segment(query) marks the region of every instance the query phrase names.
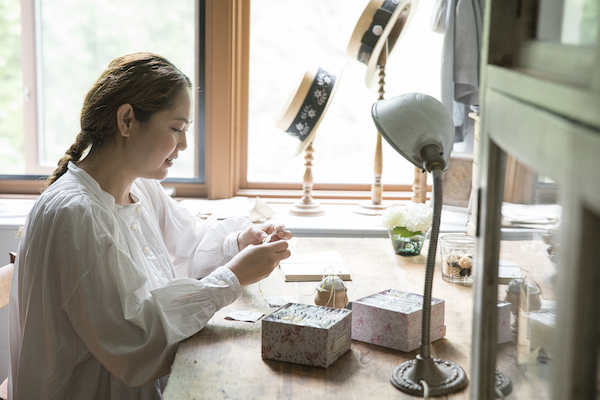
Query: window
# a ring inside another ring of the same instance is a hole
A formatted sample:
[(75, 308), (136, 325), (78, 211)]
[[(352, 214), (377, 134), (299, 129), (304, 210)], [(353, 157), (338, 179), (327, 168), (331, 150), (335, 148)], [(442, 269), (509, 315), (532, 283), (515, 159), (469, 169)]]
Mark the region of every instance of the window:
[[(378, 98), (378, 85), (368, 88), (364, 84), (366, 67), (357, 61), (346, 58), (346, 48), (355, 26), (366, 5), (367, 1), (330, 0), (326, 2), (315, 0), (280, 1), (274, 0), (252, 0), (250, 14), (250, 55), (247, 172), (247, 187), (259, 187), (267, 183), (283, 183), (302, 182), (304, 171), (303, 154), (294, 158), (297, 141), (274, 125), (282, 112), (281, 106), (296, 90), (305, 71), (318, 65), (326, 68), (343, 65), (336, 72), (344, 70), (335, 96), (315, 136), (313, 169), (314, 181), (332, 188), (339, 184), (369, 184), (373, 183), (376, 130), (370, 115), (371, 106)], [(430, 30), (429, 23), (433, 2), (420, 2), (411, 24), (391, 54), (386, 67), (386, 98), (410, 92), (421, 92), (440, 98), (440, 67), (443, 36)], [(382, 183), (390, 188), (410, 187), (414, 179), (414, 167), (384, 142)]]
[[(77, 118), (81, 100), (99, 73), (113, 57), (113, 53), (147, 50), (163, 54), (196, 80), (202, 89), (199, 95), (195, 150), (188, 146), (188, 169), (177, 173), (181, 178), (168, 180), (168, 184), (177, 186), (177, 196), (219, 198), (266, 193), (264, 197), (296, 197), (300, 188), (304, 171), (304, 158), (289, 156), (295, 147), (294, 139), (275, 127), (276, 111), (306, 68), (302, 58), (315, 52), (313, 62), (346, 59), (345, 50), (355, 24), (367, 4), (366, 0), (294, 1), (254, 0), (187, 0), (167, 5), (163, 2), (134, 0), (119, 4), (135, 17), (125, 24), (114, 11), (117, 0), (91, 0), (82, 2), (63, 0), (21, 0), (22, 20), (21, 26), (22, 62), (14, 70), (38, 84), (26, 87), (29, 98), (22, 111), (28, 118), (17, 115), (12, 119), (25, 129), (19, 135), (1, 125), (0, 142), (5, 155), (9, 137), (17, 141), (9, 151), (17, 155), (10, 168), (21, 162), (21, 169), (0, 170), (0, 193), (37, 193), (40, 184), (25, 187), (23, 174), (44, 175), (75, 137), (77, 122), (64, 121), (52, 107), (67, 108), (70, 116)], [(325, 198), (331, 189), (347, 198), (368, 198), (372, 181), (376, 134), (369, 112), (371, 104), (377, 99), (377, 88), (366, 89), (364, 82), (365, 66), (348, 59), (336, 96), (319, 128), (315, 145), (315, 189)], [(420, 2), (415, 16), (402, 41), (397, 44), (388, 62), (386, 97), (412, 92), (423, 92), (439, 98), (439, 66), (443, 36), (429, 30), (432, 2)], [(393, 190), (409, 192), (414, 178), (414, 167), (399, 156), (384, 143), (383, 171), (384, 197)], [(10, 89), (10, 95), (23, 105), (21, 88)], [(19, 13), (18, 0), (0, 0), (14, 9)], [(66, 87), (60, 86), (61, 74), (68, 76)], [(327, 39), (326, 44), (315, 43), (320, 34)], [(68, 59), (70, 64), (63, 63), (56, 50)], [(5, 93), (4, 83), (0, 88), (0, 102)], [(197, 24), (191, 17), (197, 4), (195, 12)], [(105, 26), (116, 21), (112, 30)], [(64, 65), (63, 71), (55, 65)]]
[(19, 0), (1, 0), (0, 5), (0, 55), (0, 174), (13, 173), (19, 173), (23, 174), (25, 170), (23, 152), (23, 111), (22, 88), (21, 51), (21, 29), (20, 22), (21, 16)]
[[(0, 138), (3, 155), (0, 167), (0, 175), (46, 175), (52, 172), (58, 160), (73, 142), (79, 130), (79, 116), (84, 96), (100, 74), (114, 58), (124, 54), (141, 51), (147, 51), (163, 55), (190, 77), (196, 87), (203, 85), (199, 71), (203, 61), (199, 55), (198, 14), (202, 11), (204, 2), (185, 0), (174, 2), (131, 0), (125, 2), (117, 0), (88, 0), (84, 2), (68, 0), (3, 0), (0, 18), (0, 40), (3, 44), (0, 54), (2, 65), (0, 96)], [(188, 151), (183, 152), (170, 172), (170, 178), (180, 181), (186, 179), (202, 183), (204, 179), (203, 125), (195, 122), (189, 130), (198, 134), (188, 136)], [(195, 115), (195, 121), (203, 121), (203, 116)]]
[(598, 39), (598, 26), (597, 22), (600, 15), (600, 3), (594, 0), (566, 0), (562, 1), (542, 0), (539, 5), (538, 22), (536, 30), (536, 37), (541, 40), (575, 46), (591, 46), (595, 45)]

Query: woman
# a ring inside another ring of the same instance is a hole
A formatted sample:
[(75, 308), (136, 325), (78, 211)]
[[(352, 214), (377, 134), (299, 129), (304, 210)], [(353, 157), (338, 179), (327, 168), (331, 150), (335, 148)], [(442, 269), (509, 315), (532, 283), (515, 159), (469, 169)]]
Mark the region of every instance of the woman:
[[(52, 176), (28, 217), (20, 244), (11, 287), (10, 310), (11, 369), (9, 379), (9, 399), (160, 399), (178, 343), (201, 330), (216, 311), (241, 297), (241, 286), (256, 282), (269, 275), (279, 262), (290, 256), (286, 240), (292, 234), (273, 224), (259, 229), (243, 218), (201, 222), (165, 194), (157, 180), (164, 179), (170, 166), (186, 146), (186, 133), (193, 115), (191, 81), (164, 58), (152, 54), (140, 53), (114, 59), (86, 96), (81, 115), (81, 131)], [(276, 234), (270, 243), (254, 246), (275, 229)], [(90, 152), (81, 159), (86, 148)]]

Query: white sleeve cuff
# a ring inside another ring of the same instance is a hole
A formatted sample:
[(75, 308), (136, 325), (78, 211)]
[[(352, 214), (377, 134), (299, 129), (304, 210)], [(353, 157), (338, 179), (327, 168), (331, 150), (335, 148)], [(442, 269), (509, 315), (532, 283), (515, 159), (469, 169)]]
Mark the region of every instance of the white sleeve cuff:
[(223, 252), (226, 257), (231, 258), (239, 253), (238, 238), (240, 231), (229, 234), (226, 238), (223, 243)]
[(216, 305), (218, 309), (230, 304), (242, 295), (242, 288), (236, 275), (227, 267), (219, 267), (209, 275), (201, 280), (204, 282), (230, 289), (233, 293), (233, 297), (223, 296), (223, 303)]

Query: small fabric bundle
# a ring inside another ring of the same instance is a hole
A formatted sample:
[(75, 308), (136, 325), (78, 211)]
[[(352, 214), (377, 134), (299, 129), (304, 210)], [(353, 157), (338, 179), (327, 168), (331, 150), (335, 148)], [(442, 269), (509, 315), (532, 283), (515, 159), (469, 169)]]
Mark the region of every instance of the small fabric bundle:
[(324, 276), (320, 283), (316, 288), (315, 301), (315, 305), (325, 306), (335, 308), (343, 308), (347, 306), (349, 302), (347, 295), (347, 289), (343, 280), (336, 275), (330, 274), (331, 275)]

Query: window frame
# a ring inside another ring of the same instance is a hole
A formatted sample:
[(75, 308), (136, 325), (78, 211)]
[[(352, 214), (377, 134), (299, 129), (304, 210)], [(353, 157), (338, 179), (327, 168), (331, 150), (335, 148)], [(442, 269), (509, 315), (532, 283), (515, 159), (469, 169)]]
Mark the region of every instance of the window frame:
[[(238, 57), (233, 57), (234, 64), (231, 69), (237, 72), (242, 80), (234, 82), (241, 84), (238, 93), (242, 97), (237, 100), (241, 114), (239, 118), (239, 132), (235, 132), (232, 136), (234, 147), (231, 152), (239, 157), (230, 160), (235, 169), (228, 189), (223, 189), (230, 197), (237, 196), (271, 198), (299, 198), (302, 190), (302, 177), (298, 177), (298, 183), (282, 182), (248, 182), (247, 177), (248, 123), (249, 52), (250, 22), (250, 1), (238, 0), (227, 0), (234, 5), (233, 9), (238, 16), (235, 20), (240, 26), (232, 26), (232, 36), (242, 34), (234, 43), (241, 47), (233, 51)], [(371, 184), (353, 184), (315, 183), (312, 192), (313, 198), (322, 199), (357, 201), (371, 198)], [(383, 193), (384, 200), (409, 200), (413, 194), (412, 185), (385, 185)], [(431, 186), (428, 186), (427, 192), (431, 192)], [(375, 151), (372, 156), (375, 158)], [(239, 142), (234, 141), (239, 138)], [(375, 150), (375, 141), (373, 145)]]
[[(196, 55), (204, 65), (204, 70), (198, 68), (196, 74), (197, 82), (205, 82), (196, 97), (197, 111), (204, 107), (204, 121), (198, 118), (196, 163), (204, 163), (204, 180), (168, 179), (161, 183), (165, 186), (175, 187), (176, 197), (193, 197), (215, 199), (223, 199), (238, 196), (289, 199), (299, 198), (302, 190), (302, 178), (296, 183), (248, 182), (247, 177), (249, 61), (250, 2), (246, 0), (200, 0), (196, 9)], [(35, 81), (35, 0), (21, 0), (22, 12), (22, 53), (28, 57), (23, 59), (24, 87), (36, 88)], [(371, 184), (354, 184), (316, 183), (313, 188), (313, 197), (354, 202), (371, 198)], [(43, 186), (43, 175), (29, 176), (6, 176), (0, 176), (0, 194), (37, 194)], [(33, 132), (33, 137), (26, 137), (27, 143), (35, 143), (28, 151), (28, 158), (37, 155), (37, 126), (36, 91), (30, 88), (30, 99), (25, 105), (24, 114), (35, 118), (25, 118), (26, 132)], [(409, 200), (413, 194), (411, 185), (384, 185), (384, 200)], [(203, 157), (199, 149), (204, 145)]]
[[(40, 18), (36, 0), (21, 0), (21, 50), (23, 82), (23, 115), (23, 130), (25, 146), (24, 151), (26, 170), (33, 173), (24, 175), (0, 175), (0, 194), (4, 197), (15, 194), (20, 195), (37, 195), (42, 191), (46, 177), (53, 172), (53, 168), (41, 165), (38, 158), (39, 150), (38, 131), (39, 123), (40, 97), (38, 91), (38, 62), (40, 34), (36, 27), (36, 21)], [(203, 90), (205, 74), (204, 68), (199, 67), (195, 69), (195, 80), (201, 88), (196, 92), (195, 105), (196, 134), (195, 159), (194, 169), (198, 175), (193, 178), (172, 178), (164, 180), (163, 185), (174, 187), (179, 195), (206, 197), (205, 180), (204, 139), (205, 133), (204, 118), (205, 91)], [(205, 62), (205, 55), (204, 26), (200, 22), (204, 20), (205, 10), (205, 0), (195, 1), (195, 57), (197, 61), (197, 66), (203, 66)]]

